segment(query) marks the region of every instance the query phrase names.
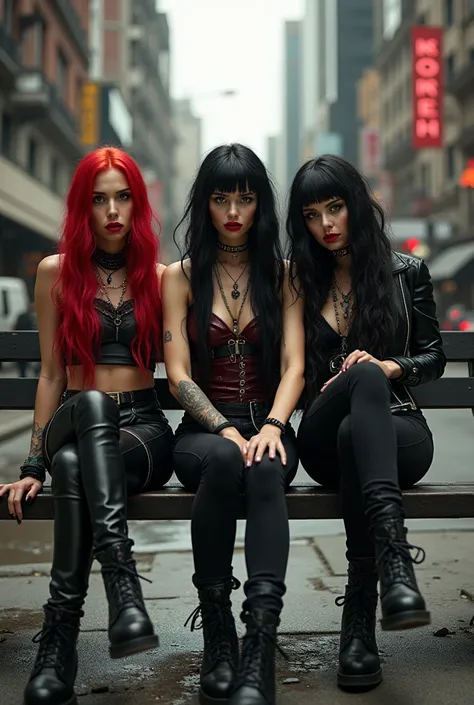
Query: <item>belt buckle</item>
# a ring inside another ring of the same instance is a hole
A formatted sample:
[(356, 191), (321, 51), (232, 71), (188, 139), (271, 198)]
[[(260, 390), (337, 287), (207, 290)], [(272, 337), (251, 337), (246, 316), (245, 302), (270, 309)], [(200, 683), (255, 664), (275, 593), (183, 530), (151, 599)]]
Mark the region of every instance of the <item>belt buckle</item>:
[(117, 404), (118, 406), (120, 403), (120, 397), (121, 393), (119, 392), (106, 392), (107, 395), (114, 400)]

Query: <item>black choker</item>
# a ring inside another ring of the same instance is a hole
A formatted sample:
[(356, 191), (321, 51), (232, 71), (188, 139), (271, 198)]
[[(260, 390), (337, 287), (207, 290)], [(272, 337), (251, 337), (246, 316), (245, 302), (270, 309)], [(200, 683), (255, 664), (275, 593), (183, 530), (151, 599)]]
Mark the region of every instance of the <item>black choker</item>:
[(101, 268), (101, 269), (114, 272), (126, 266), (125, 248), (116, 253), (108, 253), (98, 247), (94, 252), (92, 258), (95, 264)]
[(242, 244), (243, 245), (231, 246), (227, 245), (217, 240), (217, 247), (221, 250), (232, 254), (232, 256), (236, 257), (238, 253), (243, 252), (247, 250), (249, 246), (248, 241)]
[(343, 257), (350, 253), (350, 245), (348, 245), (344, 247), (337, 250), (333, 250), (332, 253), (334, 257)]

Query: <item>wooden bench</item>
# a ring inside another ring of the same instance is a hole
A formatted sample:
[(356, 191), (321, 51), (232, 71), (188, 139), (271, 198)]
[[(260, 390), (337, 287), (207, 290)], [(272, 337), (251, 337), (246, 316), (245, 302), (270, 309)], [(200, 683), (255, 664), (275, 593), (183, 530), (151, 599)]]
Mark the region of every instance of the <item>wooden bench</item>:
[[(464, 332), (442, 332), (447, 361), (467, 363), (468, 377), (446, 377), (411, 390), (420, 407), (426, 409), (470, 409), (474, 412), (474, 333)], [(404, 493), (407, 516), (411, 518), (474, 518), (474, 476), (472, 484), (422, 484)], [(176, 485), (169, 485), (160, 491), (136, 496), (129, 500), (129, 518), (135, 520), (169, 520), (190, 518), (193, 495)], [(341, 517), (338, 495), (317, 485), (293, 486), (287, 495), (290, 519), (332, 519)], [(37, 332), (0, 332), (0, 361), (40, 361)], [(29, 410), (33, 409), (37, 380), (32, 378), (12, 378), (0, 378), (0, 409), (17, 410)], [(49, 520), (54, 518), (53, 498), (47, 487), (31, 506), (24, 506), (25, 519)], [(156, 389), (164, 410), (179, 410), (179, 405), (169, 392), (166, 379), (156, 379)], [(6, 501), (0, 501), (0, 519), (9, 519)], [(245, 516), (242, 505), (241, 518)]]

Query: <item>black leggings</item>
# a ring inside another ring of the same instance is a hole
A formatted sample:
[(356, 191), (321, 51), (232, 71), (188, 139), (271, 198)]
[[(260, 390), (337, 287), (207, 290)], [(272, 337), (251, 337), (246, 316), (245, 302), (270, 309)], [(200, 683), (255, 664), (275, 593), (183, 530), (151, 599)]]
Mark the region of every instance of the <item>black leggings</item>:
[[(269, 581), (283, 592), (289, 549), (289, 529), (285, 491), (296, 474), (298, 463), (293, 429), (288, 425), (282, 440), (287, 453), (287, 466), (282, 465), (279, 455), (272, 461), (266, 453), (259, 463), (255, 463), (249, 468), (245, 467), (240, 450), (234, 442), (206, 431), (186, 414), (181, 425), (177, 430), (173, 456), (174, 466), (177, 477), (188, 490), (197, 493), (193, 504), (191, 528), (195, 569), (194, 583), (199, 586), (227, 579), (232, 573), (232, 562), (240, 497), (243, 492), (246, 509), (245, 555), (248, 577), (247, 588), (261, 581)], [(245, 439), (249, 439), (258, 433), (248, 413), (249, 404), (216, 404), (217, 408), (231, 421)], [(253, 414), (256, 426), (260, 429), (268, 411), (255, 404)]]
[(97, 552), (112, 544), (128, 540), (126, 509), (127, 496), (145, 490), (158, 488), (168, 481), (172, 473), (172, 455), (173, 433), (159, 406), (154, 390), (139, 391), (140, 401), (129, 405), (119, 405), (108, 395), (95, 389), (76, 393), (65, 392), (66, 400), (57, 410), (45, 428), (43, 436), (43, 454), (52, 476), (52, 487), (55, 505), (54, 550), (50, 589), (52, 603), (80, 609), (86, 594), (93, 549)]
[(378, 512), (388, 504), (398, 505), (403, 512), (402, 490), (411, 487), (427, 473), (433, 459), (433, 443), (431, 433), (421, 411), (411, 411), (392, 414), (390, 407), (390, 390), (388, 381), (382, 370), (375, 363), (360, 363), (341, 374), (318, 396), (303, 418), (298, 431), (297, 445), (303, 467), (315, 481), (329, 488), (340, 489), (342, 497), (342, 507), (347, 539), (347, 552), (349, 559), (374, 556), (374, 548), (369, 533), (369, 525), (376, 520)]

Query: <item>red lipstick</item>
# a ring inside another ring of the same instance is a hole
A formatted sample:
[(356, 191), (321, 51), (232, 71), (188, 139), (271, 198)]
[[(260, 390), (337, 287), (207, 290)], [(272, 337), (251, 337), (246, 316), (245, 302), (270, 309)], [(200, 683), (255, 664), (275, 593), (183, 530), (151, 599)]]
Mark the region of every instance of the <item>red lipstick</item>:
[(325, 242), (332, 243), (336, 242), (340, 235), (339, 233), (328, 233), (323, 238)]
[(122, 223), (116, 222), (112, 222), (107, 225), (106, 228), (109, 232), (120, 232), (120, 231), (123, 227)]
[(241, 223), (231, 221), (227, 223), (224, 226), (228, 231), (235, 232), (241, 229), (242, 225)]

